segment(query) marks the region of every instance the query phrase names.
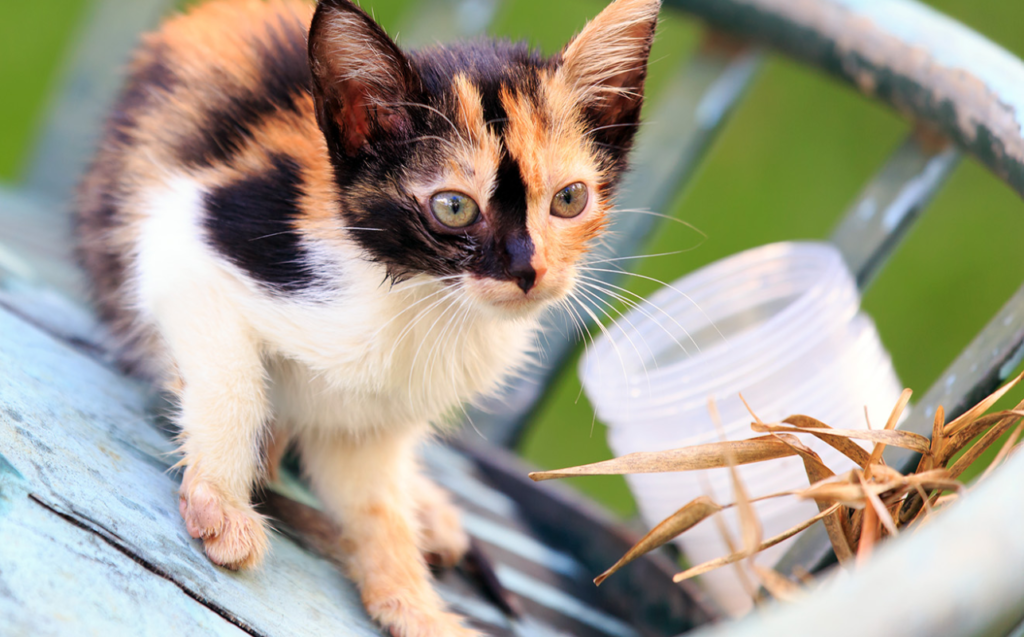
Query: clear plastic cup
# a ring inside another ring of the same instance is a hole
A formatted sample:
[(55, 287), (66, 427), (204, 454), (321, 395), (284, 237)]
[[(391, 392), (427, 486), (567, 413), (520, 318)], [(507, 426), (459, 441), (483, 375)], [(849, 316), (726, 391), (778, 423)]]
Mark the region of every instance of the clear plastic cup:
[[(663, 288), (611, 327), (587, 351), (580, 365), (581, 380), (599, 418), (608, 426), (608, 443), (616, 455), (670, 449), (717, 441), (722, 435), (731, 440), (758, 436), (750, 428), (751, 417), (738, 396), (741, 392), (760, 418), (770, 423), (796, 413), (809, 415), (839, 429), (865, 428), (864, 407), (878, 426), (886, 420), (902, 388), (871, 319), (860, 312), (858, 290), (838, 251), (828, 243), (788, 242), (759, 247), (716, 262)], [(717, 470), (626, 476), (645, 521), (652, 526), (694, 498), (709, 493), (721, 504), (734, 500), (729, 470)], [(736, 468), (750, 496), (759, 497), (808, 485), (802, 460), (792, 457)], [(818, 512), (815, 504), (789, 497), (755, 503), (766, 537), (781, 532)], [(709, 520), (685, 533), (677, 542), (694, 564), (723, 555), (728, 551), (717, 525)], [(721, 569), (701, 577), (710, 592), (725, 610), (738, 615), (750, 608), (750, 600), (733, 570)], [(850, 469), (854, 464), (839, 452), (812, 436), (801, 437), (836, 473)], [(756, 558), (770, 567), (789, 546), (786, 542)], [(734, 511), (722, 516), (734, 539), (741, 536)], [(717, 429), (707, 408), (712, 398), (721, 416), (721, 429)]]

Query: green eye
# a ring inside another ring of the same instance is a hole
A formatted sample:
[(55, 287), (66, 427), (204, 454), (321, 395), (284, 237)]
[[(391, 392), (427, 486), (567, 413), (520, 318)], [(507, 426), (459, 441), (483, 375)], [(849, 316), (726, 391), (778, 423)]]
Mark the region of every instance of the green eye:
[(578, 216), (586, 207), (588, 200), (588, 188), (581, 182), (577, 182), (566, 187), (556, 193), (552, 201), (551, 209), (551, 213), (556, 216), (564, 218), (570, 218)]
[(479, 208), (475, 201), (466, 195), (458, 192), (448, 191), (436, 194), (431, 198), (430, 205), (432, 212), (439, 222), (450, 228), (462, 228), (471, 224), (479, 217)]

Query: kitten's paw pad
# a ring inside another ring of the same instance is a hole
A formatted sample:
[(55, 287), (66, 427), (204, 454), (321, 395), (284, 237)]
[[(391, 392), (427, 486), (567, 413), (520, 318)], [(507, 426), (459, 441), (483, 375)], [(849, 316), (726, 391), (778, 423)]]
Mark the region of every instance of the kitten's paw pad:
[(200, 482), (186, 488), (184, 483), (179, 501), (179, 510), (190, 536), (197, 539), (203, 539), (214, 536), (220, 533), (224, 525), (224, 510), (221, 500), (207, 484)]
[(270, 546), (262, 518), (247, 505), (240, 506), (227, 503), (211, 485), (204, 481), (194, 479), (190, 471), (186, 471), (179, 501), (179, 509), (190, 537), (202, 539), (207, 556), (216, 564), (231, 569), (248, 568), (260, 564)]
[(219, 533), (204, 539), (204, 547), (210, 560), (223, 567), (234, 570), (251, 568), (261, 564), (269, 548), (269, 542), (262, 518), (253, 511), (235, 508), (225, 509), (223, 526)]
[(420, 517), (421, 524), (420, 547), (427, 561), (434, 566), (451, 567), (458, 563), (468, 551), (470, 544), (469, 538), (462, 526), (459, 511), (446, 500), (421, 512)]
[(393, 597), (376, 601), (364, 600), (368, 613), (393, 637), (484, 637), (478, 632), (462, 625), (463, 618), (457, 615), (439, 610), (432, 604), (416, 603), (402, 597)]

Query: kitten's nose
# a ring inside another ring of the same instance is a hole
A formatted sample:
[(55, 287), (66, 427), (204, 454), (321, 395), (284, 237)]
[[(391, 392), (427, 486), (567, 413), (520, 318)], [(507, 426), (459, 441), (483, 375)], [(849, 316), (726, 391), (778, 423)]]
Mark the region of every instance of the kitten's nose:
[(526, 294), (535, 286), (538, 278), (536, 270), (528, 263), (524, 267), (512, 268), (509, 269), (509, 274)]
[(534, 248), (533, 242), (528, 236), (516, 236), (508, 238), (505, 243), (506, 263), (505, 271), (508, 276), (517, 283), (524, 293), (528, 293), (538, 282), (543, 273), (536, 270), (532, 263)]

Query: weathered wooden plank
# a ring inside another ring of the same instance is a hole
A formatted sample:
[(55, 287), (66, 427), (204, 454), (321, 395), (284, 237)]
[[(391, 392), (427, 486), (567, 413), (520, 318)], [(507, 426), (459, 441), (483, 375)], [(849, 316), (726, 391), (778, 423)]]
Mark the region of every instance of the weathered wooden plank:
[[(0, 448), (15, 471), (24, 476), (24, 489), (35, 504), (66, 523), (67, 534), (55, 534), (55, 543), (69, 545), (71, 535), (87, 533), (179, 590), (250, 635), (378, 635), (366, 617), (353, 586), (337, 571), (338, 550), (326, 551), (333, 562), (319, 559), (284, 537), (273, 533), (271, 554), (264, 568), (254, 572), (233, 573), (213, 566), (203, 555), (200, 543), (187, 537), (177, 511), (178, 475), (169, 468), (174, 445), (152, 423), (146, 386), (123, 378), (96, 359), (86, 356), (7, 312), (0, 310), (0, 441)], [(609, 600), (591, 586), (592, 571), (584, 569), (574, 557), (539, 542), (522, 522), (519, 506), (473, 476), (473, 465), (443, 447), (428, 449), (428, 464), (438, 469), (439, 481), (451, 485), (464, 506), (487, 502), (484, 514), (469, 512), (467, 528), (484, 544), (499, 551), (498, 582), (516, 591), (528, 616), (513, 620), (481, 597), (480, 590), (450, 572), (440, 581), (441, 596), (493, 635), (548, 635), (567, 630), (580, 635), (636, 635), (622, 622), (622, 610), (606, 611)], [(60, 598), (41, 598), (39, 606), (20, 611), (12, 621), (35, 623), (60, 614)], [(553, 606), (546, 591), (559, 590), (573, 604)], [(313, 503), (303, 486), (292, 483), (292, 495)], [(82, 571), (76, 586), (90, 587), (94, 571)], [(662, 635), (653, 624), (640, 634)], [(32, 567), (32, 556), (25, 556), (22, 567)]]
[(831, 240), (841, 251), (860, 288), (866, 288), (885, 264), (957, 165), (961, 155), (955, 148), (923, 130), (917, 130), (907, 138), (872, 180), (866, 186), (850, 208), (832, 235)]
[[(178, 475), (168, 468), (173, 446), (151, 423), (149, 389), (114, 372), (102, 347), (102, 329), (83, 306), (82, 281), (73, 263), (67, 207), (53, 203), (66, 197), (98, 130), (98, 124), (117, 84), (114, 59), (122, 59), (141, 26), (151, 24), (166, 0), (101, 0), (30, 177), (30, 185), (44, 194), (0, 192), (0, 371), (0, 448), (12, 462), (0, 458), (0, 467), (20, 468), (18, 506), (0, 506), (0, 538), (9, 529), (22, 543), (0, 543), (0, 621), (35, 634), (158, 634), (373, 635), (379, 633), (366, 617), (353, 587), (331, 563), (308, 553), (284, 536), (273, 534), (271, 558), (259, 572), (233, 573), (212, 566), (181, 526), (176, 505)], [(574, 558), (535, 539), (520, 519), (521, 512), (505, 496), (473, 478), (468, 463), (454, 462), (452, 452), (437, 447), (427, 454), (435, 471), (465, 505), (481, 507), (487, 516), (467, 515), (467, 529), (500, 558), (496, 580), (515, 590), (529, 613), (513, 620), (484, 598), (463, 576), (446, 572), (438, 587), (443, 599), (493, 635), (545, 636), (560, 634), (634, 636), (637, 632), (601, 607), (607, 600), (590, 585), (591, 575)], [(494, 15), (496, 0), (438, 0), (418, 5), (412, 41), (480, 33)], [(22, 605), (15, 590), (3, 585), (8, 574), (27, 577), (44, 562), (43, 556), (65, 564), (58, 587), (47, 576), (34, 580), (34, 604)], [(56, 628), (64, 613), (75, 618), (67, 630)], [(113, 606), (131, 604), (133, 613), (118, 614)], [(645, 626), (644, 635), (662, 635), (655, 626)]]
[[(613, 522), (607, 514), (575, 495), (563, 485), (548, 483), (538, 484), (529, 480), (519, 463), (506, 453), (496, 451), (472, 441), (460, 442), (461, 452), (473, 461), (488, 481), (516, 503), (539, 535), (554, 548), (570, 551), (591, 574), (602, 572), (629, 549), (638, 538)], [(629, 623), (644, 634), (654, 634), (669, 627), (681, 632), (714, 620), (716, 614), (705, 602), (699, 590), (690, 584), (674, 585), (670, 580), (677, 569), (660, 554), (652, 554), (627, 566), (600, 586), (606, 609), (615, 616), (629, 618)]]
[(137, 635), (152, 636), (211, 635), (229, 637), (245, 635), (244, 631), (186, 594), (170, 580), (161, 578), (93, 533), (75, 526), (29, 497), (28, 484), (19, 476), (0, 470), (0, 635), (30, 635), (78, 636), (83, 635)]
[[(24, 476), (30, 492), (38, 502), (170, 580), (195, 599), (204, 600), (237, 625), (256, 635), (379, 635), (363, 611), (356, 591), (335, 569), (276, 534), (272, 537), (272, 552), (264, 568), (254, 572), (233, 573), (213, 566), (203, 555), (201, 545), (187, 536), (177, 512), (177, 477), (168, 470), (172, 444), (148, 423), (144, 389), (9, 314), (0, 310), (0, 447), (9, 462)], [(62, 599), (47, 599), (49, 613), (58, 614)], [(89, 580), (80, 580), (79, 586), (91, 586)]]

